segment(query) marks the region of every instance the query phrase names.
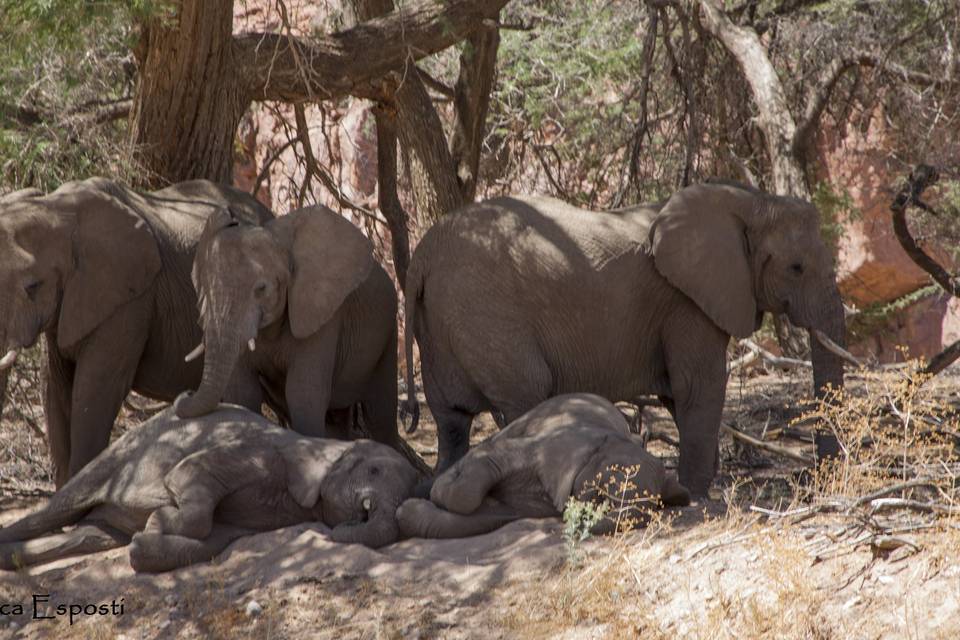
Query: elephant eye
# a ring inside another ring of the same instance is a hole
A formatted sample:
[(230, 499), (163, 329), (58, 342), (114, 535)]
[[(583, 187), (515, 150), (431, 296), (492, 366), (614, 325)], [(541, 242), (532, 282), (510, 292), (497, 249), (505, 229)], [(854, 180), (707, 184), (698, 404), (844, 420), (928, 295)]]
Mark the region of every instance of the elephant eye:
[(374, 476), (375, 476), (379, 475), (380, 471), (379, 467), (371, 467), (369, 470), (369, 475)]
[(33, 281), (24, 286), (24, 290), (29, 299), (33, 300), (42, 284), (42, 281)]
[(802, 264), (798, 262), (791, 265), (790, 270), (796, 275), (802, 275), (804, 272), (804, 268)]
[(254, 294), (258, 297), (262, 296), (266, 292), (267, 286), (265, 282), (259, 282), (254, 288)]

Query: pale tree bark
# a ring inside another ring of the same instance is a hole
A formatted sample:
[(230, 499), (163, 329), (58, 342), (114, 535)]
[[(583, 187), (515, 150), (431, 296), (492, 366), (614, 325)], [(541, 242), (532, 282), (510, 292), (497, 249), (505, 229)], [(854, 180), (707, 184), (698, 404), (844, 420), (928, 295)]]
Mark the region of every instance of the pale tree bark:
[(402, 72), (411, 61), (430, 55), (463, 40), (487, 20), (495, 19), (508, 0), (407, 0), (394, 10), (390, 3), (382, 16), (366, 20), (349, 30), (305, 39), (277, 33), (232, 35), (233, 0), (182, 0), (172, 3), (171, 11), (142, 25), (136, 55), (141, 71), (131, 115), (130, 140), (144, 173), (141, 183), (152, 186), (193, 178), (207, 178), (230, 183), (234, 136), (241, 117), (253, 100), (269, 100), (294, 103), (332, 99), (349, 95), (372, 97), (382, 96), (382, 79), (392, 72)]

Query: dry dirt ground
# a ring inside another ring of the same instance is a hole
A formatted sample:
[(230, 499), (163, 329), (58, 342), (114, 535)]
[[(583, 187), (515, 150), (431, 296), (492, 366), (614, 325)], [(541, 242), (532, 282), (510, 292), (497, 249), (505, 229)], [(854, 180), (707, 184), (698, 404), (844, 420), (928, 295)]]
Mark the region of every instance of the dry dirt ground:
[[(24, 614), (0, 617), (0, 637), (31, 638), (579, 638), (960, 638), (960, 516), (953, 512), (960, 403), (960, 370), (926, 382), (921, 393), (904, 400), (897, 385), (901, 372), (851, 375), (848, 387), (855, 411), (827, 416), (844, 433), (844, 461), (828, 473), (808, 474), (800, 463), (723, 436), (721, 473), (709, 501), (664, 513), (647, 528), (611, 538), (567, 544), (561, 520), (522, 520), (489, 535), (454, 541), (408, 540), (378, 551), (330, 543), (322, 527), (305, 525), (242, 539), (213, 562), (158, 576), (135, 576), (123, 548), (0, 575), (0, 603), (22, 603)], [(769, 444), (802, 454), (811, 452), (809, 423), (786, 427), (801, 414), (810, 378), (802, 373), (768, 373), (731, 379), (724, 421)], [(0, 525), (38, 505), (52, 489), (44, 473), (45, 447), (22, 410), (8, 408), (0, 434)], [(49, 594), (50, 604), (123, 604), (123, 614), (31, 620), (33, 594)], [(676, 430), (662, 409), (647, 407), (642, 419), (658, 438), (649, 447), (674, 467)], [(435, 452), (435, 428), (427, 411), (411, 444), (430, 461)], [(913, 477), (934, 478), (935, 490), (919, 485), (884, 495), (881, 490)], [(473, 436), (479, 440), (494, 432), (493, 421), (486, 415)], [(917, 504), (899, 509), (890, 499), (913, 498)], [(127, 408), (124, 422), (133, 422), (145, 412)]]

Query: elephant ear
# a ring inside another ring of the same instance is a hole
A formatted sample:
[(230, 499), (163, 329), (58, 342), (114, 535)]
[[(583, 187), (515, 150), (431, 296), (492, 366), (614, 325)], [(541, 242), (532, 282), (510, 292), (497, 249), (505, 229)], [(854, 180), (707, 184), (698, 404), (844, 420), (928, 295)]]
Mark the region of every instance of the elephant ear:
[(757, 305), (754, 293), (744, 219), (751, 217), (756, 197), (746, 191), (722, 185), (697, 185), (685, 188), (670, 198), (651, 227), (651, 245), (656, 268), (670, 283), (692, 299), (715, 324), (728, 334), (741, 338), (749, 336), (756, 327)]
[(348, 295), (367, 278), (374, 264), (372, 243), (349, 221), (325, 207), (316, 206), (297, 210), (269, 224), (280, 228), (283, 235), (289, 235), (290, 249), (293, 264), (292, 279), (288, 291), (288, 308), (291, 331), (295, 338), (302, 339), (316, 332), (333, 317)]
[(76, 217), (76, 225), (73, 236), (74, 270), (65, 282), (58, 327), (58, 343), (62, 349), (75, 344), (107, 319), (123, 305), (143, 294), (153, 282), (162, 267), (160, 253), (152, 231), (147, 223), (131, 209), (113, 197), (98, 190), (77, 188), (62, 194), (50, 194), (62, 200), (53, 204), (54, 208), (72, 211)]
[(313, 508), (320, 498), (322, 482), (349, 446), (347, 442), (323, 440), (310, 441), (305, 438), (297, 438), (296, 441), (281, 448), (280, 452), (285, 462), (287, 489), (299, 505), (307, 509)]

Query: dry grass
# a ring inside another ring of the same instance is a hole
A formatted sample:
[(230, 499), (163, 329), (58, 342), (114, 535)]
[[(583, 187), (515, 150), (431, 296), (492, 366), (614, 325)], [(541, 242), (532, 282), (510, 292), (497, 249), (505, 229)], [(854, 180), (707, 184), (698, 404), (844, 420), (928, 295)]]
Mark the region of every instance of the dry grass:
[[(809, 454), (814, 417), (835, 430), (844, 448), (841, 457), (811, 474), (794, 462), (723, 439), (723, 468), (713, 499), (678, 512), (656, 513), (647, 527), (606, 539), (589, 539), (551, 571), (508, 579), (471, 598), (437, 595), (425, 599), (418, 595), (422, 584), (396, 590), (359, 575), (260, 590), (253, 596), (265, 607), (260, 617), (251, 620), (242, 610), (250, 595), (234, 592), (215, 581), (187, 585), (170, 613), (160, 601), (143, 603), (153, 629), (168, 618), (171, 637), (251, 638), (320, 636), (377, 638), (404, 637), (418, 630), (422, 637), (487, 637), (496, 629), (503, 638), (775, 638), (779, 639), (856, 638), (948, 638), (960, 636), (960, 569), (955, 560), (960, 544), (960, 515), (951, 513), (957, 502), (959, 378), (958, 371), (924, 382), (904, 377), (902, 370), (851, 373), (842, 406), (813, 406), (801, 398), (809, 383), (807, 376), (764, 376), (731, 386), (724, 419), (754, 437)], [(0, 478), (28, 497), (32, 487), (47, 488), (45, 445), (23, 418), (3, 421)], [(103, 622), (76, 626), (77, 637), (109, 637), (132, 627)], [(428, 415), (413, 445), (429, 454), (434, 432)], [(658, 441), (652, 447), (670, 465), (676, 464), (676, 450)], [(484, 420), (480, 437), (494, 429)]]
[[(773, 638), (784, 639), (920, 637), (954, 637), (960, 630), (960, 581), (942, 576), (953, 569), (960, 542), (960, 513), (951, 513), (957, 500), (958, 407), (954, 379), (928, 381), (896, 371), (860, 372), (839, 406), (824, 404), (792, 421), (810, 427), (814, 416), (828, 424), (841, 440), (842, 456), (811, 474), (795, 474), (788, 464), (780, 470), (787, 490), (771, 500), (757, 485), (727, 477), (725, 513), (690, 527), (656, 518), (648, 528), (604, 541), (588, 541), (589, 553), (524, 594), (503, 616), (502, 625), (517, 637)], [(952, 614), (936, 613), (945, 600), (933, 601), (927, 594), (941, 592), (946, 584)]]

